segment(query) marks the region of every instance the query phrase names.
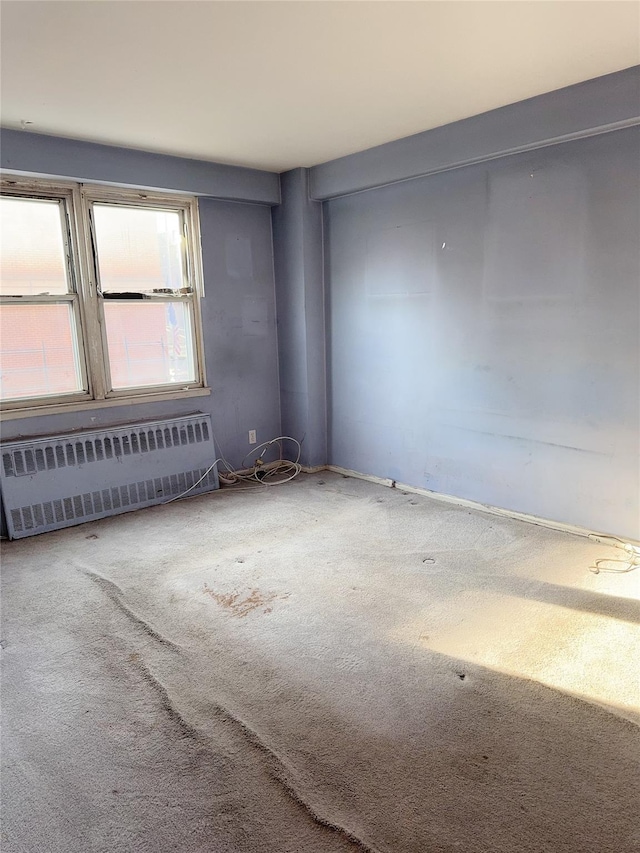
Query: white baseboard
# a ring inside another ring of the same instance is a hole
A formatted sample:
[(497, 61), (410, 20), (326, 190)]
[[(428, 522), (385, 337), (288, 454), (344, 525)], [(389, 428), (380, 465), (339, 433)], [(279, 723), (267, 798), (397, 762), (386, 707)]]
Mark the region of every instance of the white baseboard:
[(372, 475), (362, 473), (352, 470), (333, 465), (328, 465), (325, 469), (346, 476), (361, 479), (381, 485), (389, 487), (394, 487), (394, 481), (388, 478), (383, 478)]
[[(585, 537), (607, 539), (613, 535), (587, 529), (582, 527), (505, 509), (450, 495), (440, 493), (400, 483), (388, 478), (383, 478), (328, 464), (325, 469), (347, 476), (361, 479), (409, 493), (416, 494), (442, 502), (468, 508), (485, 513), (513, 519), (555, 530)], [(632, 544), (638, 544), (637, 540), (614, 536), (613, 538)]]
[(313, 474), (318, 473), (322, 471), (328, 470), (327, 465), (313, 466), (306, 466), (302, 465), (301, 468), (302, 472), (309, 474)]

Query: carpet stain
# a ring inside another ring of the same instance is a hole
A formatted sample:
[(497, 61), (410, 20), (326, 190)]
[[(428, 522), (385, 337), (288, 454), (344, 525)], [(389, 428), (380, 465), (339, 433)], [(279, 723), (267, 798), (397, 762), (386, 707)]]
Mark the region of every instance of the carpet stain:
[(264, 607), (263, 613), (268, 615), (274, 609), (269, 605), (276, 600), (283, 600), (289, 597), (291, 593), (264, 592), (257, 588), (253, 588), (246, 593), (235, 592), (227, 593), (219, 593), (212, 589), (205, 582), (202, 592), (210, 597), (232, 616), (240, 618), (247, 616), (251, 612)]

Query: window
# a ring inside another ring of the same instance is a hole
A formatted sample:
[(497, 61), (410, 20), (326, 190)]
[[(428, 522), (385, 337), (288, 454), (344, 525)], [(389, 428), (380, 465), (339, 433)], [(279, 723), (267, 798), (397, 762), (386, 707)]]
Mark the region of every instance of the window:
[(3, 185), (0, 207), (0, 396), (5, 412), (90, 402), (183, 395), (204, 388), (199, 299), (201, 292), (196, 200), (75, 185), (63, 186), (6, 181)]

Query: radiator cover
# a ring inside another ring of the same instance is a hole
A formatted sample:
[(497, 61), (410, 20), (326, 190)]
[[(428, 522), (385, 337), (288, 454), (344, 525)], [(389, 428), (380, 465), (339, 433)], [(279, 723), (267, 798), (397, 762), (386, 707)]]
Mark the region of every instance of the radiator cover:
[[(216, 459), (210, 415), (197, 414), (166, 420), (140, 423), (19, 441), (3, 442), (0, 446), (1, 459), (0, 480), (9, 538), (17, 539), (113, 515), (164, 502), (183, 493), (202, 477)], [(195, 495), (219, 488), (217, 470), (215, 466), (189, 494)]]

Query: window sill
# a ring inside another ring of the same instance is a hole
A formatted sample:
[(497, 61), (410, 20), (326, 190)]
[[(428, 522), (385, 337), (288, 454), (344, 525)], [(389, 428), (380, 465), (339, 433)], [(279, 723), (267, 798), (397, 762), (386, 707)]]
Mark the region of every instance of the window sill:
[(77, 402), (59, 404), (55, 403), (22, 408), (4, 409), (0, 412), (0, 421), (7, 421), (25, 418), (68, 413), (80, 411), (97, 410), (113, 407), (120, 407), (145, 403), (159, 402), (206, 396), (211, 394), (211, 388), (206, 387), (157, 393), (142, 394), (114, 397), (102, 400), (84, 400)]

